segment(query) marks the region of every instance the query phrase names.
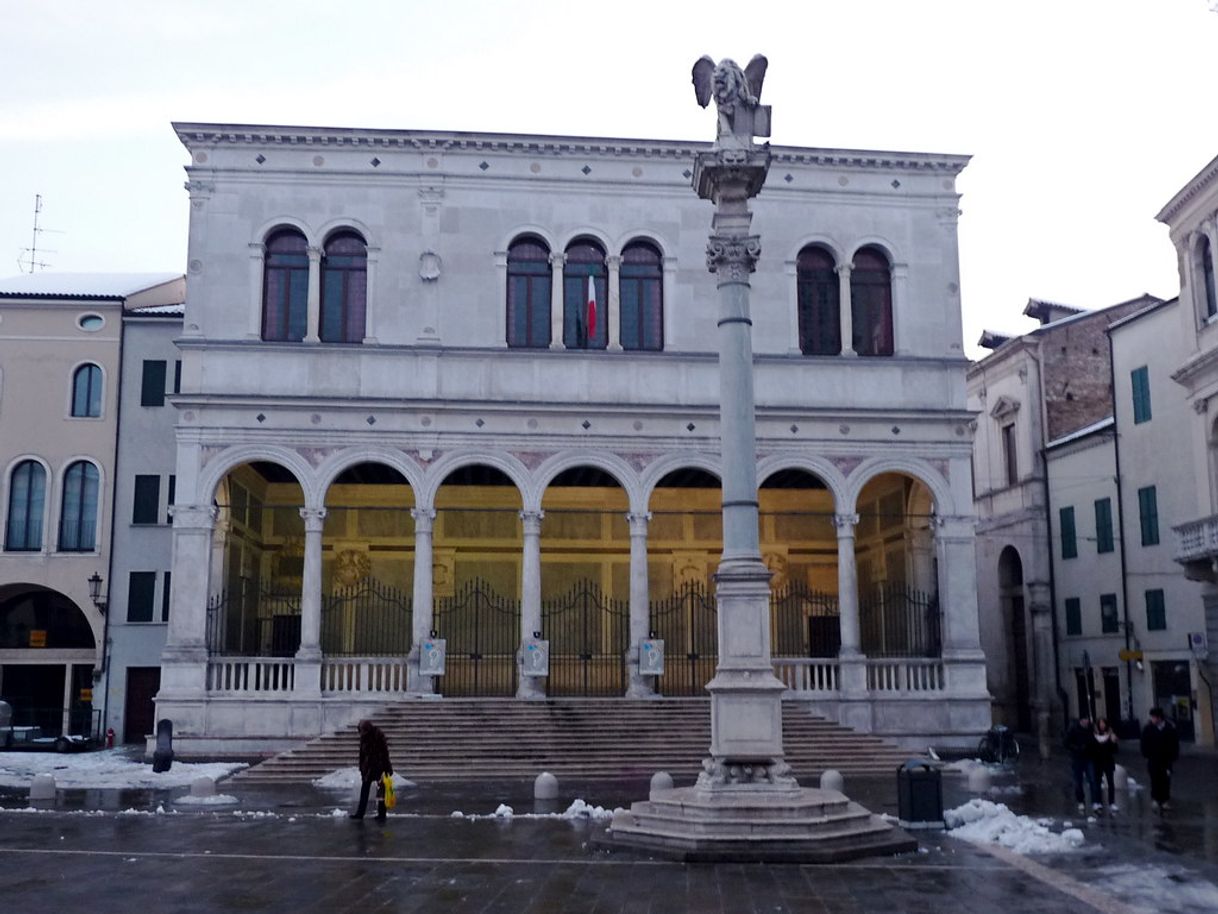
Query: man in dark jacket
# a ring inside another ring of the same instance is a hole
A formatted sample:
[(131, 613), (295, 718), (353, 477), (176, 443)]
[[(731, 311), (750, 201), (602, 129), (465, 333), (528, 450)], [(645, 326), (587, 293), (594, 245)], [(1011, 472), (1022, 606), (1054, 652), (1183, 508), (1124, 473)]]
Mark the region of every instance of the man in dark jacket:
[(383, 785), (381, 779), (383, 775), (392, 776), (393, 770), (390, 762), (387, 741), (384, 733), (369, 720), (361, 720), (358, 726), (359, 740), (359, 767), (361, 778), (361, 789), (357, 811), (350, 816), (354, 819), (362, 819), (365, 814), (371, 785), (375, 783), (377, 787), (377, 821), (383, 823), (386, 818), (386, 810)]
[(1094, 760), (1094, 734), (1090, 717), (1082, 716), (1070, 725), (1065, 736), (1064, 745), (1070, 758), (1075, 798), (1080, 813), (1085, 813), (1084, 778), (1088, 784), (1094, 809), (1100, 810), (1100, 793)]
[(1165, 718), (1162, 708), (1156, 707), (1149, 711), (1150, 722), (1144, 727), (1141, 737), (1141, 752), (1147, 761), (1152, 800), (1156, 811), (1170, 809), (1170, 795), (1172, 767), (1179, 754), (1179, 739), (1175, 726)]

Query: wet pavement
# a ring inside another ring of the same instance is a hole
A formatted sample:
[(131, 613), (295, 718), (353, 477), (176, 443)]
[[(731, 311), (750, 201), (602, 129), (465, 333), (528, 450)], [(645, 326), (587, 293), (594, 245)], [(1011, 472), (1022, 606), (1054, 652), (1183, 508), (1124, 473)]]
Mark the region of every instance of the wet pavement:
[[(1076, 813), (1063, 760), (1023, 759), (1018, 773), (996, 775), (990, 798), (1023, 813), (1083, 827), (1087, 844), (1076, 853), (1026, 857), (988, 851), (938, 832), (919, 832), (919, 852), (827, 866), (773, 865), (685, 865), (589, 846), (606, 821), (522, 818), (520, 814), (561, 812), (576, 797), (609, 809), (646, 796), (646, 782), (561, 783), (559, 803), (534, 804), (531, 782), (423, 785), (399, 793), (399, 805), (385, 825), (348, 820), (350, 792), (301, 787), (253, 787), (221, 782), (219, 791), (237, 796), (239, 805), (202, 810), (174, 804), (186, 791), (66, 790), (41, 813), (12, 811), (29, 806), (21, 790), (0, 790), (0, 903), (5, 911), (349, 911), (560, 912), (920, 912), (1001, 910), (1006, 914), (1103, 911), (1214, 912), (1218, 901), (1218, 755), (1185, 757), (1177, 770), (1173, 811), (1157, 817), (1144, 790), (1117, 797), (1123, 809), (1088, 822)], [(894, 779), (857, 779), (846, 784), (846, 793), (880, 814), (897, 812)], [(944, 778), (945, 806), (957, 806), (972, 797), (962, 776)], [(489, 816), (502, 802), (514, 807), (515, 819), (454, 817), (453, 812)], [(1144, 783), (1142, 767), (1131, 761), (1131, 774)]]

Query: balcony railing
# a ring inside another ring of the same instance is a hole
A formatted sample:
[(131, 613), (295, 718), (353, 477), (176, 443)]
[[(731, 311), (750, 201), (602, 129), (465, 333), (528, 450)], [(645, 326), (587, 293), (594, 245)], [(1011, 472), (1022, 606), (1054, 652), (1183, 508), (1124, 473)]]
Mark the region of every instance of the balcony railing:
[(1218, 514), (1177, 526), (1173, 528), (1176, 535), (1176, 549), (1174, 558), (1176, 562), (1183, 563), (1208, 560), (1218, 556)]

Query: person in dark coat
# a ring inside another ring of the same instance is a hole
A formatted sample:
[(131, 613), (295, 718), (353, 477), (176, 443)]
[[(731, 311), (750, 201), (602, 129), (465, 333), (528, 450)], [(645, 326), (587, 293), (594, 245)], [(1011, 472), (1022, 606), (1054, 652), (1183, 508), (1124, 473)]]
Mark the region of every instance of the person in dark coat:
[(1175, 726), (1166, 719), (1162, 708), (1156, 707), (1149, 711), (1150, 722), (1144, 727), (1141, 736), (1141, 753), (1147, 761), (1152, 800), (1156, 811), (1170, 809), (1170, 795), (1172, 768), (1179, 755), (1179, 739)]
[(1109, 809), (1113, 812), (1118, 811), (1115, 796), (1115, 777), (1116, 757), (1118, 750), (1118, 740), (1116, 734), (1111, 728), (1106, 718), (1099, 718), (1096, 722), (1093, 737), (1093, 759), (1096, 770), (1096, 784), (1101, 794), (1105, 780), (1107, 784), (1107, 796)]
[(1070, 757), (1071, 769), (1075, 798), (1080, 813), (1085, 812), (1084, 778), (1090, 791), (1093, 807), (1097, 811), (1101, 808), (1098, 783), (1094, 761), (1094, 733), (1090, 717), (1082, 716), (1068, 727), (1064, 742), (1064, 746)]
[(387, 740), (383, 732), (369, 720), (361, 720), (358, 726), (359, 740), (359, 767), (361, 778), (361, 790), (357, 809), (350, 817), (354, 819), (362, 819), (365, 814), (371, 785), (376, 784), (377, 807), (376, 821), (383, 823), (386, 819), (386, 810), (383, 784), (381, 780), (383, 775), (392, 776), (393, 770), (390, 761)]

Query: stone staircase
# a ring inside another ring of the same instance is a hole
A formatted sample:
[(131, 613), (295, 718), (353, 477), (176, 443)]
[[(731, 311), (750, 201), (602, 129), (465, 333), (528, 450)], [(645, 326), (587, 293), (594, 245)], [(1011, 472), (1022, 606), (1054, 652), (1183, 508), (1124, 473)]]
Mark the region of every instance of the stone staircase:
[[(386, 733), (396, 773), (418, 782), (533, 778), (543, 770), (568, 779), (647, 778), (656, 771), (666, 770), (680, 782), (694, 779), (710, 744), (709, 699), (660, 699), (643, 701), (611, 698), (526, 701), (495, 699), (450, 699), (389, 704), (372, 718)], [(861, 734), (814, 715), (796, 702), (783, 702), (783, 724), (785, 757), (802, 784), (814, 786), (822, 771), (832, 767), (846, 776), (889, 775), (912, 755), (874, 736)], [(334, 770), (356, 765), (358, 756), (356, 728), (352, 725), (241, 771), (235, 778), (246, 783), (305, 783)]]

